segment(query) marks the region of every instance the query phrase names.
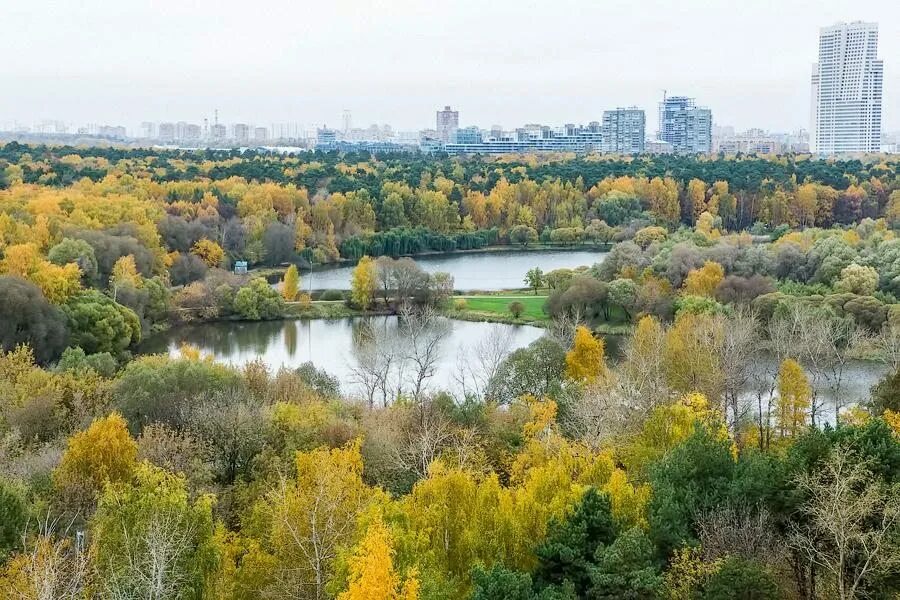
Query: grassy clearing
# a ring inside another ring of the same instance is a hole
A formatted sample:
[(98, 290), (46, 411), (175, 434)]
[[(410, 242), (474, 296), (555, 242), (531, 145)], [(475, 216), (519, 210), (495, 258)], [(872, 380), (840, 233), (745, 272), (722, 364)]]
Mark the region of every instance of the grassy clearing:
[(533, 321), (550, 319), (543, 311), (543, 306), (546, 300), (546, 296), (529, 296), (513, 297), (491, 296), (464, 297), (466, 304), (466, 311), (481, 313), (486, 313), (510, 317), (509, 305), (513, 302), (519, 302), (525, 307), (519, 319)]

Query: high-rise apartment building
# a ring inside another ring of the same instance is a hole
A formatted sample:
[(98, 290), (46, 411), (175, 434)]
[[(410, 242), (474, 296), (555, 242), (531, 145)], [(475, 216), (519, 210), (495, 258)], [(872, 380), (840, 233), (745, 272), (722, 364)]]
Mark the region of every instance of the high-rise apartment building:
[(268, 137), (268, 131), (266, 127), (256, 127), (254, 130), (254, 141), (260, 143), (267, 141)]
[(604, 152), (626, 154), (639, 154), (644, 152), (645, 128), (645, 111), (633, 106), (626, 108), (618, 108), (614, 110), (604, 111), (601, 128), (602, 134), (601, 150)]
[(878, 23), (852, 22), (821, 28), (819, 38), (818, 62), (813, 65), (811, 84), (812, 150), (820, 154), (833, 154), (851, 152), (879, 152), (881, 132), (883, 61), (877, 58), (878, 34)]
[(158, 132), (158, 136), (160, 140), (170, 142), (174, 141), (176, 138), (176, 127), (175, 123), (168, 122), (164, 122), (159, 124)]
[(238, 142), (243, 142), (245, 143), (249, 141), (249, 133), (250, 129), (249, 125), (242, 123), (238, 123), (233, 125), (233, 139)]
[(458, 111), (453, 111), (449, 105), (441, 111), (437, 111), (436, 116), (436, 128), (439, 140), (445, 143), (449, 142), (459, 125), (459, 115)]
[(227, 130), (225, 125), (221, 123), (214, 123), (210, 128), (210, 137), (214, 140), (221, 140), (225, 139), (227, 134)]
[(712, 114), (709, 108), (696, 107), (694, 99), (682, 96), (663, 97), (663, 101), (659, 104), (659, 128), (658, 137), (660, 141), (668, 142), (676, 153), (710, 153), (712, 143)]

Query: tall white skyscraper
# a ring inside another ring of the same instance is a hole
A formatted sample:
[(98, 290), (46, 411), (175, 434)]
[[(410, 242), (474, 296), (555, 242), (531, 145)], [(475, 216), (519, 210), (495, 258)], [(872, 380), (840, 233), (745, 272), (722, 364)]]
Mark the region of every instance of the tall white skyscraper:
[(838, 24), (820, 29), (818, 61), (813, 67), (811, 84), (812, 100), (812, 129), (811, 150), (820, 154), (831, 154), (855, 152), (878, 152), (880, 146), (881, 132), (883, 61), (877, 58), (878, 34), (878, 23), (854, 22)]

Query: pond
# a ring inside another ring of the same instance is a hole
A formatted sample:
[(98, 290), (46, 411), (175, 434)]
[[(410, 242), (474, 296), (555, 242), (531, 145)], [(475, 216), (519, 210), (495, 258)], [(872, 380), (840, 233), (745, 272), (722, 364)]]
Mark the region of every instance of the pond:
[[(366, 395), (366, 381), (361, 381), (363, 365), (370, 367), (384, 355), (393, 355), (393, 386), (409, 393), (414, 375), (412, 338), (409, 330), (401, 325), (396, 316), (331, 319), (267, 321), (260, 322), (222, 321), (181, 327), (147, 338), (138, 349), (139, 354), (166, 353), (177, 357), (181, 343), (189, 343), (219, 361), (240, 367), (252, 360), (261, 359), (273, 372), (281, 367), (294, 368), (308, 361), (336, 377), (343, 393), (358, 397)], [(543, 329), (531, 326), (454, 320), (438, 317), (433, 328), (441, 332), (431, 375), (427, 381), (426, 391), (448, 391), (457, 397), (482, 390), (489, 376), (490, 367), (514, 350), (527, 346), (545, 333)], [(870, 389), (887, 370), (880, 362), (850, 361), (843, 370), (840, 395), (844, 406), (868, 399)], [(834, 422), (834, 394), (829, 381), (808, 371), (822, 404), (820, 415), (823, 420)], [(765, 381), (770, 382), (779, 365), (772, 356), (760, 356), (749, 370), (766, 372)], [(751, 377), (741, 395), (742, 404), (755, 414), (757, 401)], [(614, 363), (620, 358), (621, 337), (607, 336), (607, 357)], [(435, 330), (424, 336), (437, 335)]]
[[(361, 340), (376, 339), (381, 346), (392, 345), (398, 358), (394, 377), (404, 379), (399, 383), (407, 390), (413, 368), (406, 359), (405, 373), (396, 372), (404, 355), (412, 353), (406, 329), (401, 328), (397, 317), (360, 317), (356, 318), (250, 322), (228, 321), (180, 327), (147, 338), (138, 349), (140, 354), (166, 353), (177, 357), (182, 343), (192, 344), (221, 362), (241, 366), (252, 360), (261, 359), (273, 372), (281, 367), (295, 368), (308, 361), (338, 378), (343, 393), (358, 395), (364, 394), (364, 385), (359, 382), (359, 366), (371, 357)], [(459, 321), (441, 317), (436, 319), (434, 329), (441, 330), (432, 375), (426, 383), (429, 391), (446, 390), (459, 394), (475, 385), (482, 385), (486, 375), (474, 362), (466, 366), (464, 382), (460, 380), (461, 357), (484, 356), (491, 353), (504, 354), (526, 346), (543, 335), (544, 329), (531, 326)]]
[[(560, 268), (574, 268), (580, 266), (591, 266), (604, 260), (608, 252), (584, 250), (538, 250), (534, 251), (518, 251), (486, 252), (415, 257), (415, 261), (427, 272), (449, 272), (454, 278), (455, 290), (468, 291), (480, 290), (489, 291), (527, 287), (523, 279), (527, 271), (536, 266), (546, 272)], [(302, 289), (319, 290), (333, 289), (340, 290), (349, 290), (352, 265), (312, 272), (303, 271)]]

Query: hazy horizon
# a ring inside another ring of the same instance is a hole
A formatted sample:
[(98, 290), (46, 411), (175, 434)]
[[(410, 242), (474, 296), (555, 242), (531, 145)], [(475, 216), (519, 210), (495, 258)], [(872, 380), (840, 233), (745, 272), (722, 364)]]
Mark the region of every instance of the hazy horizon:
[(0, 97), (0, 122), (34, 123), (46, 119), (127, 126), (132, 131), (144, 120), (201, 122), (218, 108), (221, 122), (325, 124), (339, 128), (343, 109), (351, 110), (355, 127), (389, 123), (398, 131), (433, 127), (435, 111), (447, 104), (460, 111), (460, 126), (583, 123), (600, 119), (604, 110), (633, 104), (647, 111), (648, 135), (656, 128), (656, 105), (663, 93), (691, 96), (712, 109), (716, 124), (786, 131), (809, 127), (810, 69), (816, 58), (819, 28), (841, 21), (865, 20), (879, 22), (879, 57), (884, 60), (883, 131), (900, 129), (900, 3), (886, 1), (763, 1), (737, 7), (730, 1), (677, 3), (649, 0), (638, 5), (620, 0), (592, 3), (563, 0), (550, 4), (503, 0), (425, 5), (407, 0), (360, 2), (342, 0), (305, 7), (281, 0), (258, 5), (202, 0), (160, 7), (160, 3), (88, 0), (78, 3), (38, 0), (6, 8), (0, 50), (10, 58), (0, 66), (4, 89)]

